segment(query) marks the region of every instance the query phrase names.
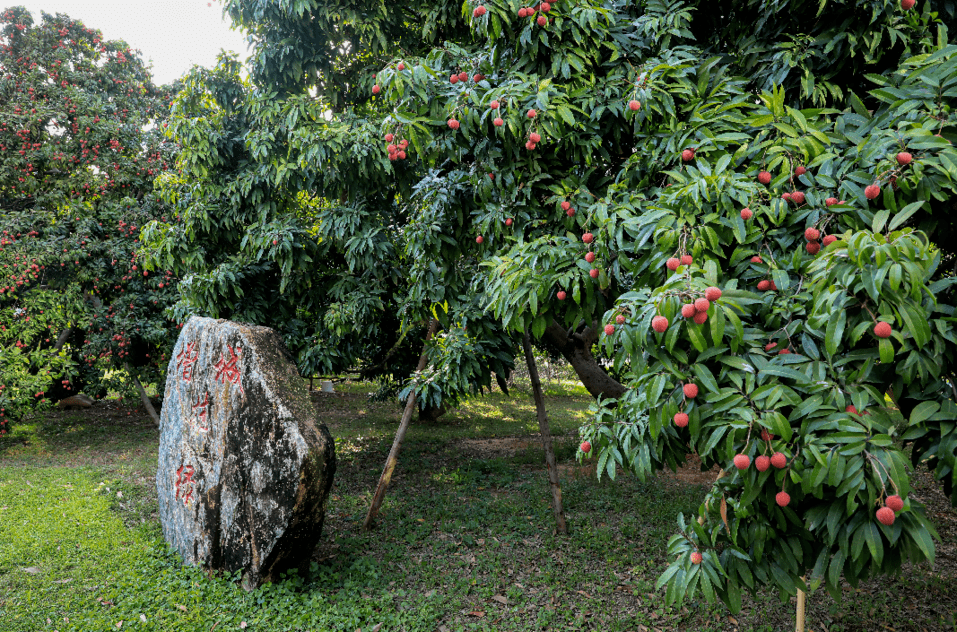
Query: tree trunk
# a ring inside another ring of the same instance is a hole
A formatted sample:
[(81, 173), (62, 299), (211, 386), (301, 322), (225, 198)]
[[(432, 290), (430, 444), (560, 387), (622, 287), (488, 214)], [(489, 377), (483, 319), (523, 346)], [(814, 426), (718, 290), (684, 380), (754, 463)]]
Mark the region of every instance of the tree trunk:
[[(391, 449), (373, 497), (372, 503), (362, 528), (369, 531), (373, 526), (397, 462), (397, 457), (416, 406), (415, 390), (413, 388), (408, 397), (405, 409)], [(426, 339), (426, 344), (438, 328), (438, 321), (433, 318), (430, 323)], [(418, 363), (417, 371), (422, 371), (425, 367), (427, 359), (425, 344)]]
[(124, 363), (125, 368), (136, 386), (141, 398), (141, 400), (147, 412), (158, 427), (160, 426), (160, 417), (156, 412), (144, 388), (138, 379), (133, 375), (133, 371), (128, 363)]
[(590, 348), (598, 339), (598, 323), (594, 322), (579, 333), (570, 333), (555, 320), (547, 327), (543, 336), (547, 341), (556, 346), (566, 360), (571, 364), (582, 383), (592, 396), (607, 398), (619, 398), (626, 392), (626, 388), (620, 383), (605, 372), (592, 354)]
[(557, 533), (567, 536), (568, 530), (563, 511), (562, 496), (558, 476), (557, 466), (552, 443), (549, 424), (545, 408), (541, 385), (528, 333), (526, 331), (523, 336), (523, 347), (535, 402), (542, 443), (544, 449), (548, 475), (552, 496), (552, 506), (556, 521)]

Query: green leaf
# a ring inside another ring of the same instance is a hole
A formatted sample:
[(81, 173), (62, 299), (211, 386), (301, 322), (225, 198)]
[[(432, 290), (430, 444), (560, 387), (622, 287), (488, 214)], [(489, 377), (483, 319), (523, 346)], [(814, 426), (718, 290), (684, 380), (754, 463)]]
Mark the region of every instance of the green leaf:
[(909, 425), (917, 425), (933, 416), (940, 408), (940, 403), (935, 401), (923, 401), (914, 408), (908, 421)]

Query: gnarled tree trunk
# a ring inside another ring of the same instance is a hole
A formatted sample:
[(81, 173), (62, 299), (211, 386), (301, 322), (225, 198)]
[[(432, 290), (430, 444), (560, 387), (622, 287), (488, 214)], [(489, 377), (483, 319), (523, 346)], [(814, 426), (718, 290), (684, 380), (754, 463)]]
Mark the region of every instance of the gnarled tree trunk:
[(619, 398), (626, 392), (626, 388), (606, 372), (591, 353), (591, 346), (598, 340), (598, 325), (597, 320), (580, 332), (569, 332), (555, 320), (546, 327), (543, 338), (555, 346), (572, 366), (582, 383), (593, 397)]

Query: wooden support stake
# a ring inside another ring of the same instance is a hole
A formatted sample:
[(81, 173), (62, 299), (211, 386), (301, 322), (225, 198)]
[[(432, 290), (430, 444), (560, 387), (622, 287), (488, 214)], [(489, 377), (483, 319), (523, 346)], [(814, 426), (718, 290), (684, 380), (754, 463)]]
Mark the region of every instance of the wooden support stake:
[(136, 386), (145, 409), (158, 428), (162, 424), (159, 416), (152, 405), (145, 389), (140, 382), (134, 375), (129, 363), (124, 363), (124, 366)]
[[(383, 471), (374, 494), (373, 500), (363, 525), (363, 530), (369, 530), (373, 527), (380, 507), (382, 503), (396, 465), (399, 452), (416, 405), (416, 395), (413, 388), (407, 399), (407, 403)], [(438, 321), (433, 318), (430, 323), (426, 339), (426, 344), (438, 328)], [(427, 359), (425, 344), (418, 363), (417, 371), (424, 370)]]
[[(805, 628), (805, 609), (806, 595), (804, 591), (799, 589), (797, 594), (796, 617), (796, 632), (804, 632)], [(802, 577), (802, 581), (807, 579)]]
[(569, 534), (563, 511), (562, 496), (558, 476), (557, 466), (552, 443), (549, 424), (545, 407), (541, 384), (528, 334), (526, 331), (523, 336), (523, 347), (537, 411), (537, 416), (542, 442), (544, 449), (548, 476), (552, 494), (552, 506), (556, 521), (558, 533), (564, 535)]

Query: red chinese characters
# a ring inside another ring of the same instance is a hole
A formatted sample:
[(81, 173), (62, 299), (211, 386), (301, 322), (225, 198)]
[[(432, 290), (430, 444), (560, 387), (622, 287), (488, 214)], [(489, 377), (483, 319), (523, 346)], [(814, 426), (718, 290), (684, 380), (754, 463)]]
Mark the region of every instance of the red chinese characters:
[(181, 351), (177, 356), (177, 371), (182, 370), (182, 376), (184, 381), (189, 382), (191, 381), (193, 373), (198, 356), (199, 351), (196, 347), (196, 341), (186, 343), (186, 348)]
[(194, 492), (194, 483), (192, 479), (196, 469), (191, 465), (181, 465), (177, 470), (175, 484), (175, 495), (176, 499), (182, 499), (185, 506), (189, 506), (192, 501)]
[(241, 350), (238, 346), (234, 348), (228, 345), (226, 346), (229, 353), (228, 360), (224, 351), (220, 359), (214, 366), (215, 371), (214, 380), (229, 383), (240, 386), (240, 392), (244, 391), (240, 382), (241, 374), (237, 364)]

